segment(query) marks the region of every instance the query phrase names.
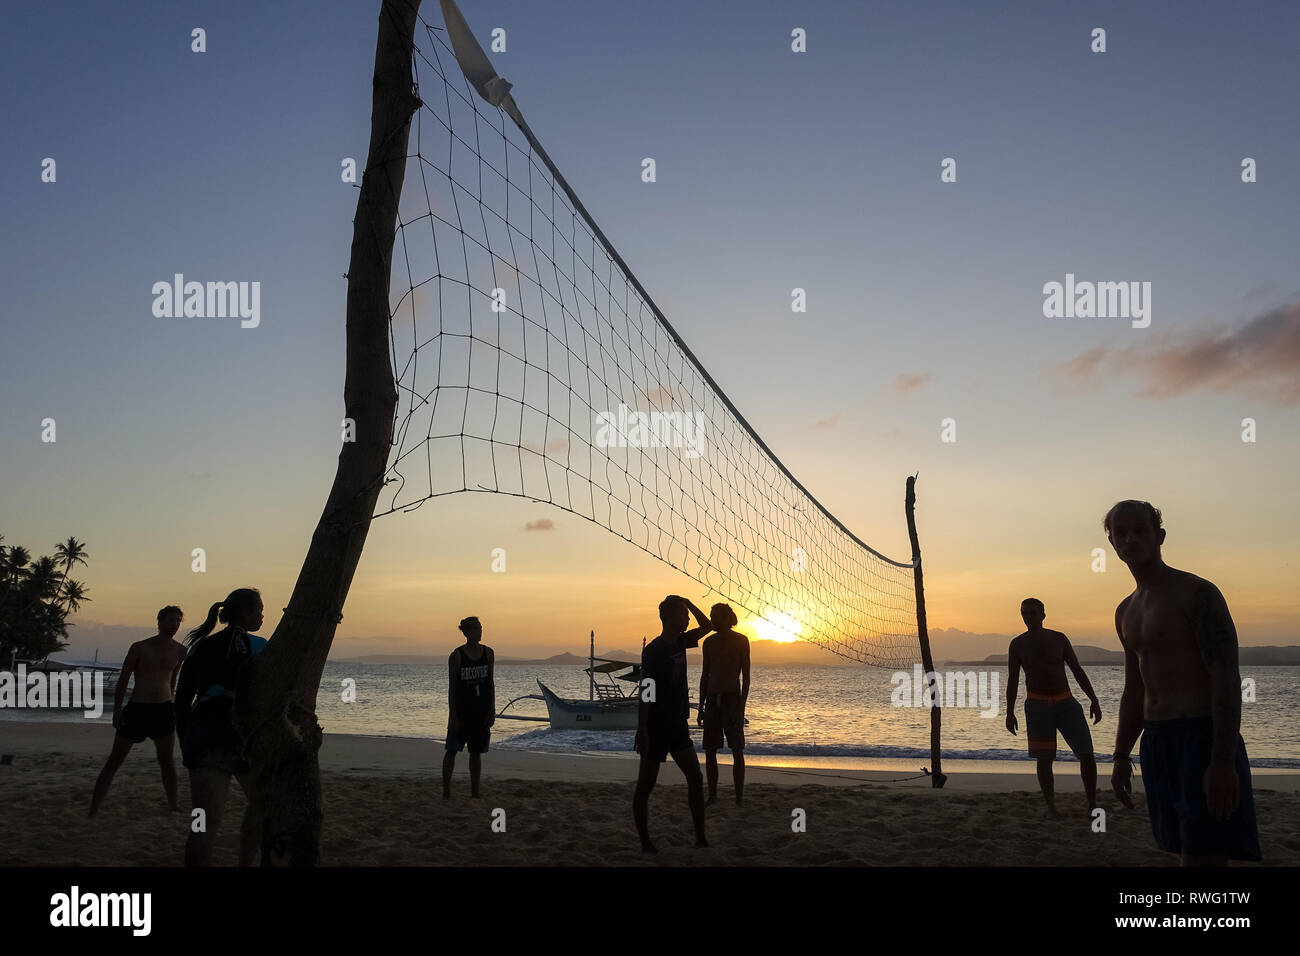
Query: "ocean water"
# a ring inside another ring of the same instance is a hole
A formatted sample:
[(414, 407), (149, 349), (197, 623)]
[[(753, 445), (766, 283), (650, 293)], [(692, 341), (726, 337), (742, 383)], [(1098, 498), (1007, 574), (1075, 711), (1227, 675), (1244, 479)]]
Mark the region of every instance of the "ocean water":
[[(850, 667), (804, 667), (796, 668), (754, 668), (748, 709), (747, 752), (763, 763), (792, 766), (916, 768), (929, 762), (929, 713), (925, 707), (893, 707), (891, 673), (875, 669)], [(328, 663), (318, 699), (318, 717), (326, 732), (443, 739), (447, 717), (445, 665)], [(1256, 702), (1243, 704), (1242, 733), (1254, 768), (1300, 768), (1300, 667), (1244, 668), (1243, 677), (1255, 680)], [(984, 717), (976, 707), (944, 707), (942, 741), (944, 760), (1010, 769), (1028, 758), (1025, 747), (1022, 685), (1017, 710), (1021, 733), (1014, 737), (1005, 730), (1005, 670), (996, 672), (998, 696), (994, 716)], [(632, 731), (551, 731), (548, 724), (499, 720), (493, 729), (492, 748), (546, 752), (632, 752)], [(586, 699), (589, 685), (581, 667), (501, 664), (496, 670), (498, 710), (516, 696), (538, 693), (538, 678), (562, 696)], [(1102, 703), (1103, 720), (1091, 729), (1097, 754), (1112, 752), (1123, 667), (1092, 666), (1086, 669)], [(76, 712), (0, 710), (0, 736), (22, 732), (7, 720), (85, 720)], [(520, 701), (507, 712), (545, 717), (542, 701)], [(343, 702), (344, 681), (355, 680), (356, 702)], [(1058, 760), (1073, 760), (1063, 740), (1058, 743)], [(690, 668), (692, 697), (698, 688), (699, 670)], [(691, 724), (698, 748), (700, 730)]]

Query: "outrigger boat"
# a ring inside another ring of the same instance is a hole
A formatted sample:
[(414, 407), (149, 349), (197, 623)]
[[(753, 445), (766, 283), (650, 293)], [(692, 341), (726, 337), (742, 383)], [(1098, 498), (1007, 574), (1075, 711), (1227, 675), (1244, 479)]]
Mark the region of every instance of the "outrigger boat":
[[(17, 675), (17, 665), (23, 664), (27, 674), (40, 673), (47, 674), (71, 671), (78, 672), (86, 671), (95, 672), (103, 672), (110, 676), (121, 672), (121, 665), (115, 664), (99, 663), (99, 649), (96, 648), (93, 661), (55, 661), (48, 658), (34, 659), (18, 659), (16, 650), (12, 652), (10, 666), (7, 671)], [(6, 669), (0, 668), (1, 673)]]
[[(89, 687), (81, 682), (87, 678), (79, 675), (104, 675), (102, 686), (121, 672), (121, 665), (101, 663), (97, 648), (93, 661), (51, 660), (47, 657), (38, 659), (18, 659), (16, 649), (11, 654), (10, 668), (0, 668), (0, 675), (7, 675), (9, 680), (25, 695), (29, 682), (38, 679), (45, 681), (42, 686), (50, 687), (50, 682), (77, 674), (76, 686), (86, 688), (85, 693), (90, 693)], [(61, 694), (55, 693), (48, 698), (49, 703), (42, 705), (54, 709), (83, 710), (82, 703), (83, 695), (81, 690), (73, 691), (68, 683), (61, 683), (66, 693), (74, 694), (71, 699), (78, 703), (68, 703)], [(102, 697), (102, 709), (109, 712), (114, 706), (114, 685), (108, 687)]]
[[(520, 695), (506, 704), (497, 718), (551, 723), (551, 729), (636, 730), (638, 719), (639, 687), (641, 676), (640, 663), (595, 657), (594, 652), (594, 629), (590, 636), (589, 666), (585, 670), (589, 677), (589, 696), (587, 700), (562, 698), (538, 679), (541, 694)], [(542, 700), (547, 706), (548, 718), (505, 713), (511, 706), (521, 700)], [(631, 684), (626, 693), (618, 680)]]

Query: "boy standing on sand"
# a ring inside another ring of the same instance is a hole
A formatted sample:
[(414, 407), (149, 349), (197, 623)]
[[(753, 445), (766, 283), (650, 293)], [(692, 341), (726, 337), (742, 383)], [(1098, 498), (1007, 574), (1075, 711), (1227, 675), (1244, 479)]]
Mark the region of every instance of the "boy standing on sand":
[(1160, 550), (1166, 536), (1159, 510), (1146, 501), (1126, 500), (1113, 505), (1102, 523), (1112, 546), (1133, 575), (1136, 589), (1116, 607), (1115, 627), (1125, 653), (1125, 677), (1116, 736), (1112, 788), (1123, 803), (1132, 809), (1130, 752), (1141, 734), (1141, 767), (1151, 825), (1158, 847), (1180, 855), (1182, 866), (1226, 866), (1229, 859), (1257, 861), (1261, 858), (1248, 756), (1240, 734), (1241, 696), (1237, 634), (1223, 595), (1211, 582), (1164, 564)]
[[(186, 655), (185, 646), (173, 639), (183, 619), (180, 607), (166, 606), (157, 613), (158, 633), (150, 638), (133, 643), (128, 650), (115, 691), (113, 723), (116, 734), (110, 755), (96, 782), (89, 814), (92, 818), (108, 792), (115, 774), (134, 744), (141, 743), (148, 737), (153, 739), (169, 808), (178, 811), (176, 774), (174, 764), (175, 722), (173, 692), (180, 667)], [(135, 684), (130, 702), (123, 706), (127, 684), (134, 674)]]
[(481, 755), (489, 750), (490, 731), (495, 719), (494, 654), (490, 647), (481, 643), (483, 627), (476, 616), (462, 619), (458, 627), (466, 638), (465, 643), (452, 652), (449, 658), (448, 723), (443, 771), (443, 797), (448, 800), (456, 755), (468, 745), (472, 798), (480, 797)]
[[(658, 852), (648, 835), (648, 800), (657, 780), (660, 765), (670, 754), (685, 776), (697, 847), (707, 847), (704, 823), (703, 783), (689, 727), (689, 692), (685, 649), (697, 646), (700, 640), (713, 629), (711, 623), (693, 603), (678, 595), (669, 595), (658, 605), (663, 632), (644, 647), (641, 667), (642, 683), (634, 748), (641, 758), (633, 803), (634, 820), (643, 852)], [(692, 613), (700, 626), (687, 631)]]
[(733, 757), (733, 778), (736, 804), (741, 807), (745, 772), (744, 741), (745, 708), (750, 687), (750, 647), (748, 638), (733, 629), (739, 621), (730, 605), (719, 603), (711, 607), (710, 618), (716, 632), (704, 641), (700, 693), (700, 710), (698, 722), (703, 728), (703, 746), (706, 756), (706, 776), (708, 787), (708, 804), (716, 804), (718, 780), (717, 751), (725, 739)]
[(1026, 732), (1029, 754), (1037, 759), (1037, 775), (1050, 815), (1059, 819), (1054, 797), (1053, 763), (1058, 729), (1080, 762), (1080, 771), (1090, 812), (1097, 807), (1096, 788), (1097, 769), (1090, 732), (1080, 704), (1071, 693), (1065, 673), (1067, 664), (1080, 687), (1090, 700), (1090, 714), (1095, 724), (1102, 719), (1099, 701), (1067, 637), (1061, 632), (1042, 628), (1046, 608), (1038, 598), (1027, 598), (1021, 604), (1021, 614), (1028, 630), (1012, 640), (1008, 650), (1007, 730), (1015, 735), (1018, 725), (1014, 710), (1021, 667), (1025, 672), (1027, 693), (1025, 702)]

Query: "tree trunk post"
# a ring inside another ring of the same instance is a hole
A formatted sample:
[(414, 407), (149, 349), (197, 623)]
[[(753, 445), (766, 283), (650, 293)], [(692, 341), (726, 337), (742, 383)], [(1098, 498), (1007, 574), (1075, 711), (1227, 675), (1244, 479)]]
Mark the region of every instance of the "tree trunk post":
[(934, 695), (930, 709), (930, 731), (932, 783), (933, 788), (942, 788), (947, 778), (942, 772), (940, 744), (941, 729), (942, 695), (935, 683), (933, 659), (929, 642), (923, 585), (921, 553), (915, 519), (915, 476), (908, 476), (906, 483), (905, 507), (914, 568), (914, 586), (918, 632), (922, 661), (927, 689)]
[(355, 423), (355, 441), (343, 442), (334, 481), (291, 596), (266, 649), (247, 670), (236, 695), (235, 718), (252, 770), (251, 809), (259, 820), (262, 865), (314, 865), (319, 861), (322, 811), (318, 759), (322, 733), (314, 715), (320, 679), (384, 481), (390, 451), (397, 396), (389, 354), (389, 280), (399, 201), (404, 179), (411, 118), (420, 105), (412, 78), (413, 41), (420, 0), (384, 0), (380, 11), (373, 83), (371, 138), (356, 210), (347, 279), (345, 415)]

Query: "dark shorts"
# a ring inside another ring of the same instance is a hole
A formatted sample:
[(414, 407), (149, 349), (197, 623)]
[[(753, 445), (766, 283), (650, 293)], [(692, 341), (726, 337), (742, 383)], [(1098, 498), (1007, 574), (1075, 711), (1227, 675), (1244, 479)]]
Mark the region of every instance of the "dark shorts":
[(652, 721), (648, 728), (647, 752), (643, 755), (659, 762), (667, 761), (668, 756), (688, 749), (694, 754), (694, 745), (687, 722), (659, 724)]
[(237, 775), (247, 774), (251, 768), (242, 755), (242, 743), (232, 724), (225, 720), (209, 720), (192, 717), (186, 722), (181, 741), (183, 765), (190, 770), (211, 769)]
[(117, 730), (117, 736), (127, 739), (136, 744), (141, 743), (147, 738), (156, 740), (175, 733), (175, 711), (173, 702), (143, 703), (132, 701), (125, 704)]
[(1231, 859), (1258, 861), (1261, 857), (1248, 758), (1244, 743), (1239, 736), (1234, 764), (1239, 786), (1239, 808), (1227, 821), (1221, 822), (1212, 817), (1205, 798), (1203, 776), (1210, 763), (1213, 736), (1213, 721), (1209, 716), (1145, 722), (1140, 745), (1140, 766), (1154, 838), (1162, 850), (1196, 856), (1225, 856)]
[(703, 750), (708, 751), (715, 751), (721, 747), (725, 735), (727, 747), (734, 752), (744, 750), (744, 720), (742, 700), (739, 692), (709, 694), (704, 711), (703, 730)]
[(1027, 698), (1024, 705), (1026, 720), (1026, 736), (1030, 755), (1037, 757), (1054, 757), (1057, 749), (1057, 731), (1064, 738), (1077, 758), (1094, 754), (1092, 740), (1086, 717), (1080, 703), (1070, 695), (1060, 699)]
[[(489, 749), (490, 735), (490, 729), (479, 722), (477, 730), (465, 732), (458, 736), (448, 732), (445, 746), (446, 752), (459, 753), (467, 746), (471, 755), (486, 753)], [(468, 725), (462, 721), (462, 728)]]

